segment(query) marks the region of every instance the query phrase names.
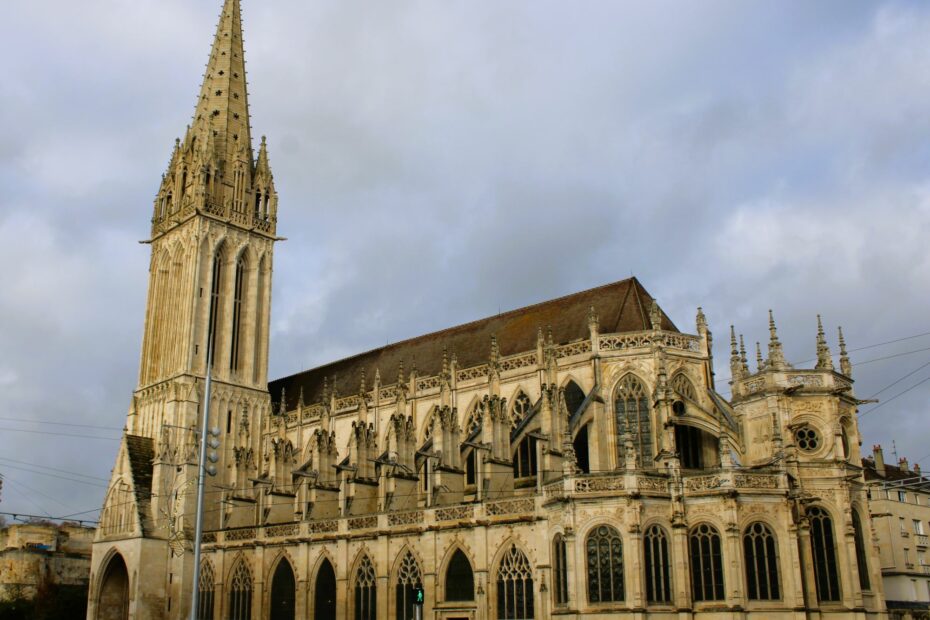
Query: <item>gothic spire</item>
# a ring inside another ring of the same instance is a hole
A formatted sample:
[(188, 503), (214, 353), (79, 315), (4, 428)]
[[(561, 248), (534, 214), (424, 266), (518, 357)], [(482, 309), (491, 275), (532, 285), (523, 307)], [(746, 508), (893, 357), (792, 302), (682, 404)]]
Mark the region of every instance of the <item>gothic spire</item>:
[(841, 327), (838, 327), (840, 354), (840, 366), (842, 374), (848, 377), (851, 377), (852, 367), (847, 353), (846, 344)]
[(771, 367), (777, 369), (786, 367), (787, 365), (784, 355), (781, 342), (778, 340), (775, 322), (772, 310), (769, 310), (769, 323), (770, 339), (768, 347), (768, 354), (769, 352), (768, 362)]
[(740, 349), (740, 361), (742, 369), (744, 375), (749, 375), (749, 369), (745, 345), (743, 336), (741, 333), (739, 337)]
[(818, 327), (816, 344), (817, 356), (817, 361), (815, 368), (820, 369), (833, 370), (834, 367), (830, 350), (827, 344), (821, 318), (819, 314), (817, 316), (817, 323)]
[(742, 378), (742, 365), (736, 337), (735, 327), (731, 324), (730, 330), (731, 358), (730, 356), (731, 378), (735, 380)]
[(241, 17), (240, 0), (225, 0), (223, 6), (193, 119), (193, 136), (202, 138), (211, 134), (215, 144), (217, 159), (224, 163), (227, 171), (231, 163), (241, 158), (251, 166), (253, 162)]

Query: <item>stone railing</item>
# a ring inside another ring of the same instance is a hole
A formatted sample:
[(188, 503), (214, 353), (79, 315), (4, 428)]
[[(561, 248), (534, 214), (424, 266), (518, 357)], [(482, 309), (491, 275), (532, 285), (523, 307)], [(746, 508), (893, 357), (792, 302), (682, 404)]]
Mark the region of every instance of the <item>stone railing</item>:
[(378, 527), (378, 519), (377, 515), (371, 515), (367, 516), (363, 516), (350, 518), (348, 520), (348, 526), (349, 530), (369, 529)]
[(256, 537), (256, 528), (240, 528), (238, 529), (228, 530), (224, 532), (224, 540), (227, 542), (251, 540)]
[(340, 519), (330, 519), (328, 520), (311, 521), (307, 524), (308, 534), (324, 534), (335, 533), (339, 531), (339, 527)]
[(413, 525), (422, 524), (424, 515), (422, 510), (417, 510), (415, 511), (411, 511), (395, 513), (390, 513), (387, 515), (388, 525), (392, 527), (408, 525)]
[(583, 340), (563, 345), (557, 348), (557, 357), (560, 358), (572, 356), (591, 352), (592, 348), (590, 339)]
[(458, 382), (462, 382), (486, 377), (488, 373), (488, 368), (486, 364), (463, 369), (456, 372), (456, 379)]
[(606, 492), (613, 492), (625, 490), (625, 475), (615, 475), (591, 477), (577, 478), (574, 481), (574, 491), (576, 495), (585, 495), (598, 494)]
[(531, 497), (519, 498), (491, 501), (483, 504), (484, 511), (487, 516), (498, 516), (511, 515), (525, 513), (532, 513), (535, 509), (535, 499)]
[(916, 538), (915, 542), (916, 546), (921, 547), (925, 547), (930, 546), (930, 543), (928, 543), (928, 536), (923, 534), (919, 534), (914, 538)]
[[(654, 331), (641, 331), (616, 334), (601, 335), (599, 339), (599, 346), (602, 351), (619, 351), (649, 347), (653, 343)], [(665, 347), (699, 354), (701, 350), (701, 342), (699, 337), (682, 333), (662, 331), (658, 333), (658, 343)]]
[(537, 362), (536, 352), (520, 354), (507, 357), (500, 360), (500, 371), (507, 371), (536, 366)]
[(299, 524), (295, 523), (290, 524), (284, 524), (265, 527), (265, 537), (273, 537), (296, 536), (299, 534)]
[(434, 512), (434, 517), (436, 521), (448, 521), (470, 519), (474, 517), (474, 509), (472, 505), (458, 505), (440, 508), (437, 508)]

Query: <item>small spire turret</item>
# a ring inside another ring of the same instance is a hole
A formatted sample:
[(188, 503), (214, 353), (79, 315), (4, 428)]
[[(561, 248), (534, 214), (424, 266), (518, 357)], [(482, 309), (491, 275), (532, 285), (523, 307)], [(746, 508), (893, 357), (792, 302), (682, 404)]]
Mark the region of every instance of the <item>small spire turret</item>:
[(818, 327), (816, 345), (817, 345), (817, 362), (815, 366), (816, 369), (833, 370), (834, 367), (830, 350), (826, 340), (821, 318), (819, 314), (817, 316), (817, 325)]
[(740, 347), (740, 362), (742, 367), (743, 375), (745, 376), (749, 374), (748, 360), (743, 336), (741, 333), (739, 337)]
[(761, 349), (761, 345), (757, 340), (756, 345), (756, 354), (757, 368), (757, 372), (761, 372), (765, 367), (765, 362), (763, 358)]
[(730, 327), (730, 334), (731, 354), (730, 359), (731, 377), (733, 381), (743, 378), (743, 368), (738, 348), (735, 328), (732, 324)]
[(848, 377), (851, 377), (852, 370), (852, 366), (847, 353), (846, 344), (841, 326), (838, 329), (840, 353), (840, 370), (842, 374)]
[(778, 340), (775, 322), (772, 310), (770, 308), (769, 313), (769, 323), (770, 339), (768, 347), (768, 365), (773, 368), (778, 369), (786, 368), (788, 365), (785, 359), (781, 342)]

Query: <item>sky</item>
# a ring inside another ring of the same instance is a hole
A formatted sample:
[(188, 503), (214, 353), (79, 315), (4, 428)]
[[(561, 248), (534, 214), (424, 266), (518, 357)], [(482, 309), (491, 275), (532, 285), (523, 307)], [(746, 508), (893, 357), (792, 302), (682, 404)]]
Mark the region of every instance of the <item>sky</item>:
[[(733, 323), (750, 343), (767, 340), (767, 310), (773, 309), (788, 360), (807, 368), (815, 354), (816, 315), (821, 313), (835, 354), (837, 325), (843, 326), (853, 362), (856, 395), (883, 401), (860, 408), (864, 454), (877, 444), (930, 468), (930, 317), (930, 5), (924, 2), (788, 1), (468, 1), (242, 0), (253, 139), (266, 135), (280, 203), (274, 277), (270, 377), (283, 376), (373, 347), (635, 275), (683, 331), (694, 332), (695, 310), (702, 305), (715, 336), (718, 389), (728, 393), (728, 329)], [(0, 512), (93, 518), (100, 507), (138, 371), (149, 256), (148, 236), (152, 202), (175, 140), (190, 121), (222, 0), (35, 0), (8, 3), (0, 27), (0, 358)]]

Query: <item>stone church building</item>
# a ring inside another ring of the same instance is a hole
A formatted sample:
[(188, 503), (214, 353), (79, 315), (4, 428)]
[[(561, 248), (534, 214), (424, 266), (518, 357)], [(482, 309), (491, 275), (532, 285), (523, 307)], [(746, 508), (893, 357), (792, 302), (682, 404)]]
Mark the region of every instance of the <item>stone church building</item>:
[(182, 619), (190, 616), (199, 431), (208, 356), (212, 358), (210, 426), (220, 429), (217, 476), (207, 478), (199, 619), (353, 619), (702, 618), (884, 618), (881, 574), (866, 498), (850, 366), (840, 332), (838, 368), (820, 327), (814, 369), (794, 368), (786, 361), (771, 316), (769, 341), (750, 368), (745, 348), (731, 328), (729, 399), (715, 383), (711, 330), (699, 308), (693, 330), (681, 331), (635, 277), (412, 339), (269, 382), (267, 375), (271, 288), (278, 201), (264, 137), (254, 154), (247, 97), (239, 0), (225, 0), (192, 123), (173, 151), (153, 205), (148, 298), (140, 369), (93, 549), (88, 619)]

